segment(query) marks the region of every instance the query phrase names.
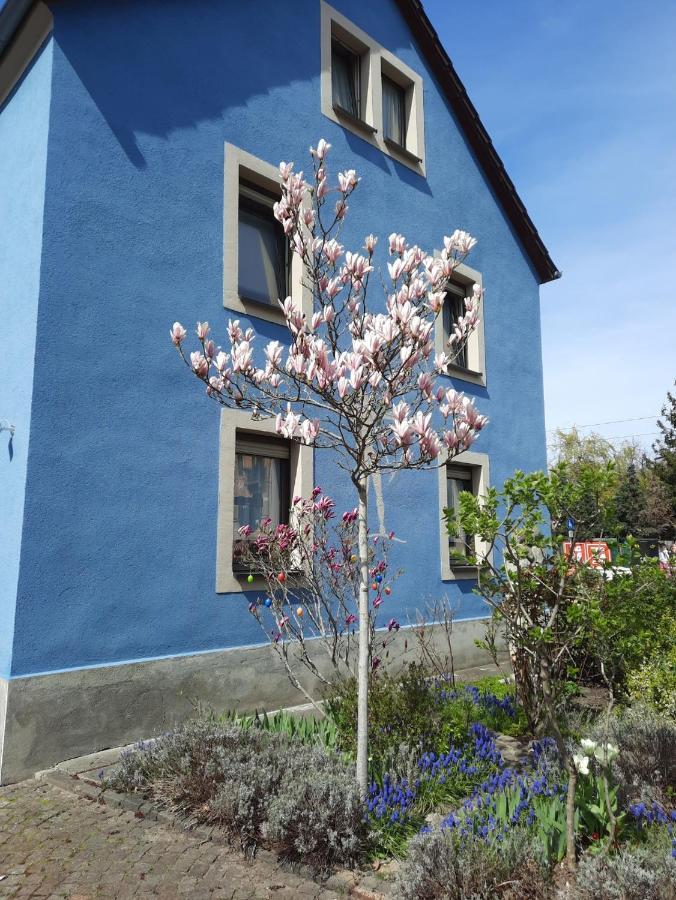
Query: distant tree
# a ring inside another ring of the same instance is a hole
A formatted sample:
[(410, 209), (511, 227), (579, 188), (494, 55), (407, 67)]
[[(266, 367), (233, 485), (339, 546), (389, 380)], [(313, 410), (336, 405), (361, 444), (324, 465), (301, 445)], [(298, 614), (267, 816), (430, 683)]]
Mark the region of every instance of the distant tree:
[(651, 461), (647, 460), (640, 472), (640, 477), (642, 496), (642, 505), (639, 535), (644, 536), (665, 539), (676, 535), (676, 513), (673, 502), (673, 497), (670, 493), (666, 484), (659, 478)]
[(676, 520), (676, 396), (668, 391), (667, 400), (661, 410), (661, 418), (657, 423), (662, 436), (653, 444), (653, 450), (655, 457), (651, 467), (664, 487), (669, 504), (669, 536), (676, 536), (676, 532), (674, 524)]
[[(614, 503), (620, 481), (618, 466), (618, 454), (612, 444), (596, 433), (581, 435), (575, 427), (568, 431), (558, 429), (550, 446), (550, 457), (551, 469), (561, 465), (566, 478), (578, 488), (575, 493), (575, 509), (570, 512), (576, 523), (576, 536), (579, 541), (614, 535), (616, 528)], [(564, 521), (558, 524), (564, 533), (567, 527)]]
[(644, 506), (644, 498), (635, 463), (631, 462), (628, 466), (620, 482), (615, 500), (616, 534), (618, 538), (624, 539), (631, 535), (636, 537), (642, 532), (642, 521)]

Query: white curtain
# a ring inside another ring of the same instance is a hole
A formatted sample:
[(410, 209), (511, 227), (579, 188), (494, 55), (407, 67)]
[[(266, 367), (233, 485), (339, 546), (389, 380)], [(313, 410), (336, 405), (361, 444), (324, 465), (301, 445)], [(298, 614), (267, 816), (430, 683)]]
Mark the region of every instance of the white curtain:
[(401, 146), (405, 146), (405, 138), (403, 125), (404, 113), (403, 105), (404, 101), (402, 89), (387, 78), (383, 78), (382, 85), (383, 124), (385, 137), (395, 142)]

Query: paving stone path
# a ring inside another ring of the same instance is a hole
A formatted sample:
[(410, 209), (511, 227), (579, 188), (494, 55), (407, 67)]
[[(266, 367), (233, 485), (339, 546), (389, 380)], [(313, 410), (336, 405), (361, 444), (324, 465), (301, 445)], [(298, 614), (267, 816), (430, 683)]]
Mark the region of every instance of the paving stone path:
[(111, 898), (224, 898), (234, 900), (336, 900), (339, 894), (287, 871), (267, 858), (248, 861), (242, 855), (191, 834), (164, 826), (156, 822), (135, 817), (133, 813), (97, 803), (37, 780), (0, 788), (0, 898), (70, 898), (74, 900), (107, 900)]

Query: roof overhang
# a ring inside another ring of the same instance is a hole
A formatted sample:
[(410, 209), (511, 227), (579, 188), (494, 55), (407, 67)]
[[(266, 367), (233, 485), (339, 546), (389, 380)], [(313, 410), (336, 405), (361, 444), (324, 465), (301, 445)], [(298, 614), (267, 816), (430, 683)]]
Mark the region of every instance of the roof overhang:
[(16, 87), (37, 53), (52, 30), (53, 21), (51, 12), (42, 0), (4, 0), (0, 0), (0, 109)]

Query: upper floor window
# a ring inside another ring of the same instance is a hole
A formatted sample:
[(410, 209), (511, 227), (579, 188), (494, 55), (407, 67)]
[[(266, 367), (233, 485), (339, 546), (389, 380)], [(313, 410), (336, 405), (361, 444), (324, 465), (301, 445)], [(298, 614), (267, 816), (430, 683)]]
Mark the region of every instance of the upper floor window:
[(245, 180), (240, 180), (239, 196), (238, 241), (238, 291), (241, 299), (276, 305), (278, 300), (288, 294), (288, 242), (280, 224), (273, 216), (273, 204), (278, 197), (262, 188)]
[[(444, 336), (446, 343), (453, 332), (455, 322), (459, 320), (465, 313), (465, 307), (466, 289), (459, 285), (451, 283), (447, 286), (442, 315), (443, 321)], [(468, 369), (468, 344), (464, 343), (453, 355), (453, 365), (461, 369)], [(453, 354), (452, 346), (448, 354)]]
[(445, 373), (455, 378), (483, 386), (487, 384), (484, 327), (485, 309), (482, 301), (479, 311), (479, 324), (468, 336), (462, 347), (458, 348), (448, 343), (450, 337), (454, 330), (455, 322), (466, 313), (465, 299), (472, 294), (474, 284), (482, 285), (482, 274), (463, 263), (456, 266), (453, 273), (453, 281), (446, 285), (446, 293), (442, 313), (437, 317), (435, 325), (435, 351), (441, 355), (442, 351), (453, 358)]
[(226, 143), (224, 159), (223, 283), (223, 304), (231, 312), (284, 325), (285, 321), (279, 301), (291, 296), (309, 318), (312, 314), (312, 292), (303, 282), (303, 264), (299, 257), (291, 252), (282, 228), (274, 217), (273, 206), (281, 197), (278, 167), (260, 159), (234, 145)]
[(361, 119), (361, 81), (360, 72), (361, 62), (358, 54), (336, 39), (332, 40), (331, 76), (332, 80), (332, 94), (334, 109), (347, 113), (357, 119)]

